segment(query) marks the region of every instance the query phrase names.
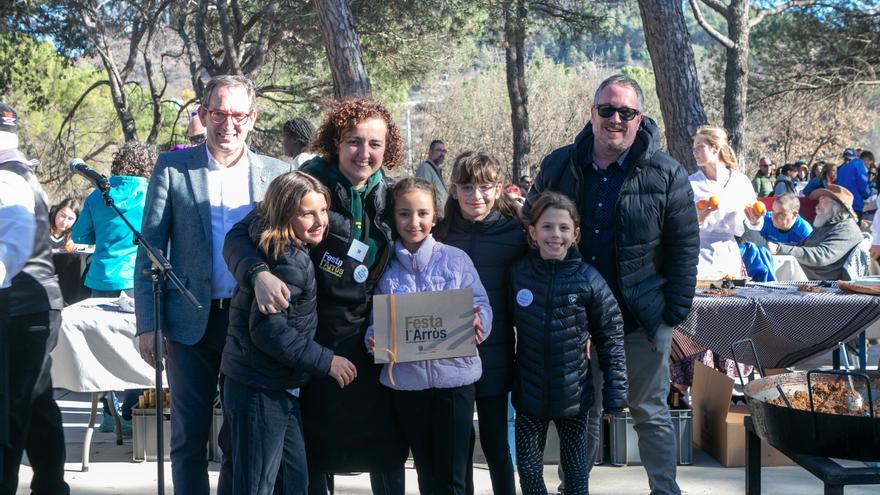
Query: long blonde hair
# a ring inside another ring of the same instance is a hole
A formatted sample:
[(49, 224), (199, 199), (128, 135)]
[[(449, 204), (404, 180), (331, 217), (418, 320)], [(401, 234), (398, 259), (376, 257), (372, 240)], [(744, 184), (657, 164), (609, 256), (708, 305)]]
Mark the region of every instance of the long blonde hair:
[(263, 229), (259, 237), (258, 247), (264, 254), (273, 259), (279, 257), (290, 243), (297, 247), (302, 246), (303, 241), (297, 237), (292, 225), (292, 220), (300, 211), (302, 199), (308, 194), (314, 192), (322, 195), (325, 199), (329, 209), (331, 199), (329, 191), (326, 186), (313, 177), (303, 172), (293, 171), (281, 175), (274, 179), (268, 187), (263, 200), (257, 213)]
[(734, 151), (729, 144), (728, 133), (723, 128), (710, 126), (701, 126), (696, 132), (695, 137), (702, 137), (712, 146), (719, 150), (719, 160), (730, 170), (739, 170), (737, 158)]

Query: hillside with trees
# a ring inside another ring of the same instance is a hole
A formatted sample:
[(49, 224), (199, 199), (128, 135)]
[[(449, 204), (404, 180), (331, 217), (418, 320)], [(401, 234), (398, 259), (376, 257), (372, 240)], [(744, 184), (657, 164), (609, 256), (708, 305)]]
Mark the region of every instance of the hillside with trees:
[(668, 151), (691, 168), (690, 141), (695, 127), (706, 122), (724, 126), (732, 133), (747, 171), (764, 154), (778, 162), (836, 160), (844, 146), (873, 147), (878, 141), (878, 1), (870, 0), (823, 3), (801, 0), (691, 0), (670, 3), (663, 0), (607, 0), (587, 3), (558, 0), (425, 0), (366, 0), (317, 2), (302, 0), (151, 0), (143, 2), (98, 2), (91, 0), (13, 1), (0, 34), (0, 94), (21, 113), (23, 151), (43, 161), (38, 173), (54, 195), (87, 187), (66, 173), (66, 161), (79, 156), (106, 172), (112, 152), (125, 140), (138, 139), (166, 148), (184, 142), (187, 120), (208, 77), (222, 73), (246, 74), (257, 82), (259, 117), (252, 147), (280, 156), (280, 125), (297, 114), (317, 122), (329, 99), (367, 93), (391, 106), (406, 136), (408, 163), (419, 163), (433, 138), (444, 138), (451, 155), (475, 147), (494, 153), (512, 174), (535, 172), (544, 154), (571, 141), (588, 119), (591, 97), (599, 80), (616, 71), (635, 77), (646, 90), (646, 113), (659, 122)]

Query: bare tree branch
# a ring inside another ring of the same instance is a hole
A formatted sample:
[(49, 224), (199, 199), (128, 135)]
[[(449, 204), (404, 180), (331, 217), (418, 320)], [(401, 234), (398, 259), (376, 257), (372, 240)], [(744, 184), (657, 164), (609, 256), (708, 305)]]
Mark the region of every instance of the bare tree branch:
[(212, 75), (217, 75), (220, 71), (220, 67), (210, 50), (205, 28), (209, 0), (199, 0), (198, 8), (196, 11), (194, 22), (194, 32), (196, 44), (201, 61), (201, 65)]
[(812, 6), (817, 4), (816, 0), (791, 0), (774, 8), (764, 9), (759, 10), (749, 21), (749, 27), (754, 27), (766, 18), (764, 17), (777, 15), (791, 8), (800, 7)]
[(701, 0), (703, 3), (726, 19), (728, 18), (729, 7), (723, 3), (719, 0)]
[(91, 91), (101, 86), (110, 84), (109, 80), (99, 80), (94, 83), (83, 92), (69, 112), (67, 114), (61, 124), (57, 135), (55, 141), (60, 144), (61, 142), (61, 136), (65, 127), (70, 121), (79, 107)]
[(244, 74), (249, 74), (264, 64), (269, 46), (269, 41), (271, 37), (272, 25), (277, 15), (279, 8), (279, 0), (272, 0), (265, 5), (261, 14), (260, 32), (253, 53), (249, 58), (242, 69)]
[(238, 53), (238, 49), (233, 28), (229, 18), (228, 5), (227, 0), (216, 0), (219, 21), (221, 29), (221, 38), (223, 43), (224, 53), (224, 60), (223, 65), (230, 74), (242, 74)]
[[(724, 46), (729, 49), (735, 49), (736, 45), (732, 40), (710, 25), (703, 15), (699, 5), (700, 0), (689, 0), (694, 16), (698, 23), (707, 33)], [(705, 2), (707, 0), (701, 0)]]

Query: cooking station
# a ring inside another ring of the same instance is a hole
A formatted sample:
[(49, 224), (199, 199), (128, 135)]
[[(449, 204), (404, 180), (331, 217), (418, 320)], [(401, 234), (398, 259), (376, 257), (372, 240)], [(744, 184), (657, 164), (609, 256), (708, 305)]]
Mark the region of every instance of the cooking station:
[[(843, 495), (845, 485), (880, 485), (880, 467), (876, 467), (880, 457), (880, 409), (875, 400), (876, 392), (880, 387), (880, 371), (812, 370), (806, 373), (798, 372), (767, 376), (762, 368), (754, 346), (750, 341), (742, 341), (750, 343), (755, 362), (763, 378), (751, 381), (743, 389), (751, 415), (744, 418), (746, 457), (745, 482), (747, 495), (759, 495), (761, 491), (761, 440), (764, 440), (823, 482), (825, 495)], [(839, 463), (834, 459), (846, 459), (864, 462), (854, 468)], [(735, 344), (731, 352), (736, 356)]]
[[(844, 467), (830, 458), (795, 453), (784, 447), (774, 446), (778, 450), (815, 476), (824, 483), (824, 495), (843, 495), (845, 485), (880, 485), (880, 468), (860, 467)], [(746, 416), (745, 421), (746, 441), (746, 464), (745, 471), (746, 495), (761, 495), (761, 440), (757, 433), (751, 416)]]

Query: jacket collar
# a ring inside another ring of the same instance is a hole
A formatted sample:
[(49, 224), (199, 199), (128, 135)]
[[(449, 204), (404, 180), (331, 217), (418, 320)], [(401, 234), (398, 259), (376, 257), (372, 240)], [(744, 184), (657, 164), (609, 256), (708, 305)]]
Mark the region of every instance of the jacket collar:
[(437, 244), (432, 235), (429, 234), (414, 254), (408, 251), (399, 239), (395, 241), (395, 255), (397, 259), (405, 269), (411, 273), (417, 273), (427, 266), (433, 254), (434, 248)]
[[(654, 153), (660, 149), (661, 142), (659, 129), (653, 119), (645, 115), (636, 133), (635, 140), (625, 153), (626, 169), (629, 173), (634, 169), (641, 168), (641, 165), (652, 157)], [(588, 122), (574, 140), (574, 163), (583, 164), (592, 153), (594, 134), (591, 122)]]
[(557, 271), (563, 270), (567, 272), (572, 271), (576, 271), (579, 267), (583, 260), (582, 256), (579, 251), (575, 243), (569, 249), (564, 260), (546, 259), (542, 258), (537, 249), (532, 249), (531, 254), (533, 263), (546, 269), (554, 269)]
[(493, 209), (483, 220), (475, 221), (466, 219), (458, 208), (456, 208), (451, 218), (452, 225), (458, 230), (468, 231), (475, 227), (478, 231), (482, 231), (496, 224), (500, 220), (502, 220), (502, 216), (497, 210)]

